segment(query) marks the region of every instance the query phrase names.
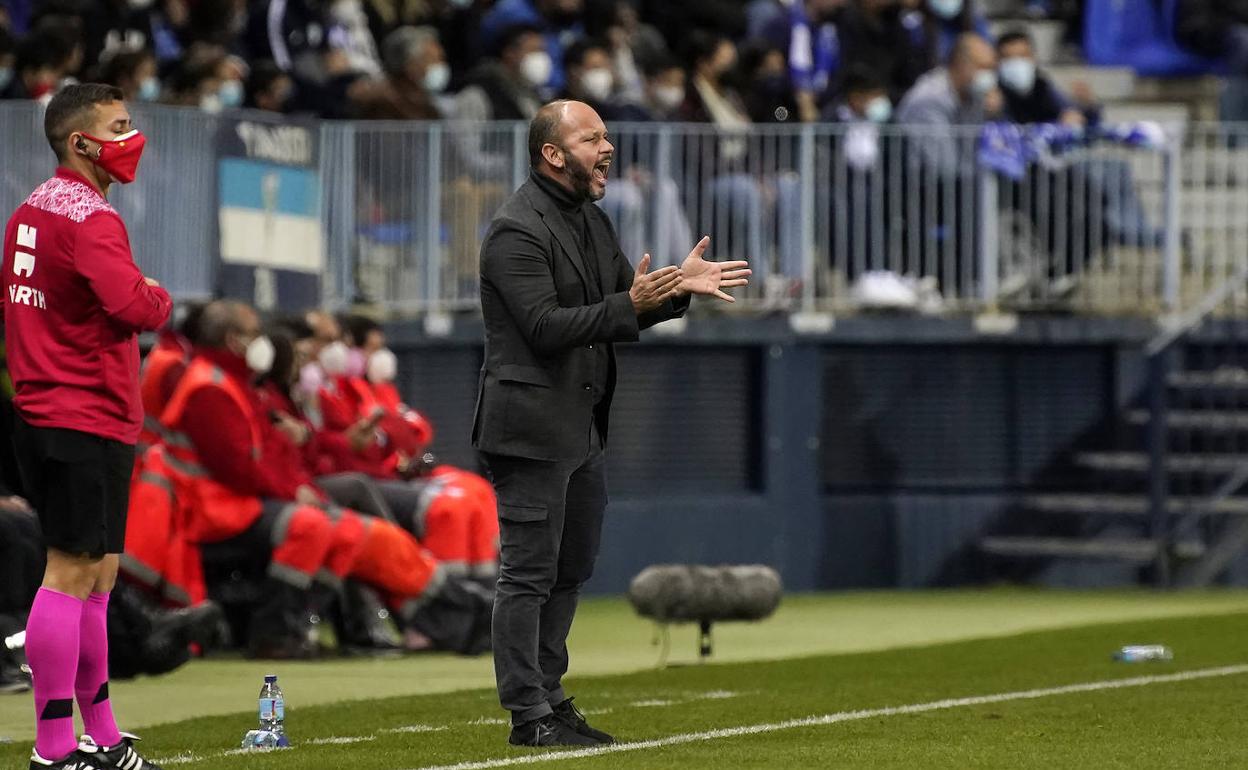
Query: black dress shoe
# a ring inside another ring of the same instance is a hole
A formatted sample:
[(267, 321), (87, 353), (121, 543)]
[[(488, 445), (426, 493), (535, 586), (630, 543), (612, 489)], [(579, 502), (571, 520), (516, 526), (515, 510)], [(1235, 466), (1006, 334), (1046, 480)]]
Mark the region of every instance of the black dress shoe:
[(589, 747), (601, 745), (599, 741), (578, 732), (561, 719), (552, 714), (513, 727), (509, 739), (510, 745), (539, 747), (552, 746), (572, 746)]
[(554, 708), (554, 716), (562, 721), (579, 734), (593, 739), (602, 744), (611, 744), (616, 741), (612, 736), (589, 725), (583, 714), (573, 703), (573, 698), (569, 698)]

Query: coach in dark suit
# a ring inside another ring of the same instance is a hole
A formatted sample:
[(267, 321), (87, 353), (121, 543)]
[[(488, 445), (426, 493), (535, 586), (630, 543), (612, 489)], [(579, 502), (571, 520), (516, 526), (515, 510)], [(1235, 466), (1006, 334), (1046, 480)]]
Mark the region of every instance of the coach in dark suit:
[(562, 690), (561, 680), (569, 665), (566, 644), (581, 586), (592, 574), (607, 499), (603, 455), (616, 376), (613, 343), (637, 340), (641, 330), (683, 314), (693, 293), (733, 301), (722, 289), (746, 284), (750, 272), (744, 262), (715, 263), (701, 258), (710, 240), (703, 237), (682, 264), (649, 272), (649, 254), (633, 269), (622, 251), (609, 219), (593, 202), (604, 197), (613, 150), (600, 117), (582, 102), (558, 101), (541, 108), (529, 129), (530, 179), (503, 204), (486, 236), (481, 253), (481, 298), (487, 339), (473, 437), (497, 491), (501, 524), (501, 570), (493, 619), (493, 648), (500, 701), (512, 713), (511, 743), (521, 745), (593, 745), (612, 742), (611, 736), (590, 727)]

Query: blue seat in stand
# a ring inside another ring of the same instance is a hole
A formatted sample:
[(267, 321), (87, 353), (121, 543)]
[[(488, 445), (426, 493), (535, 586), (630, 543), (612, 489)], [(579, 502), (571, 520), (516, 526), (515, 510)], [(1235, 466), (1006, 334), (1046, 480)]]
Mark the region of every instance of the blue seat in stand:
[(1127, 66), (1143, 76), (1187, 76), (1218, 72), (1219, 62), (1187, 51), (1178, 45), (1174, 34), (1177, 0), (1088, 0), (1085, 7), (1084, 54), (1090, 64), (1101, 66)]

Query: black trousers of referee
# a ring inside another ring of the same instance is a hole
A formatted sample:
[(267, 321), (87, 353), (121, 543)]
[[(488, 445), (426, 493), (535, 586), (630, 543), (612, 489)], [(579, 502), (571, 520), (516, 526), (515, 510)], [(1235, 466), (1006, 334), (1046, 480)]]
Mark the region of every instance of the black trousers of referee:
[(566, 697), (561, 682), (569, 664), (566, 641), (574, 618), (582, 585), (590, 578), (599, 549), (604, 512), (607, 502), (605, 467), (602, 443), (595, 427), (591, 432), (588, 455), (579, 461), (552, 462), (481, 453), (497, 493), (500, 519), (500, 571), (493, 614), (492, 639), (497, 684), (501, 705), (511, 713), (513, 725), (549, 715)]

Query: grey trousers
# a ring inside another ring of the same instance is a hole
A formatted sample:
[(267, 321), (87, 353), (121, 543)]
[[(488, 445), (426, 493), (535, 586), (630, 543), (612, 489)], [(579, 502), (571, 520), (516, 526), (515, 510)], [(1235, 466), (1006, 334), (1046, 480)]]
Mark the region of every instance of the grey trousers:
[(591, 575), (599, 548), (603, 516), (607, 501), (604, 456), (597, 430), (592, 432), (588, 456), (578, 462), (550, 462), (482, 453), (483, 459), (498, 496), (500, 521), (500, 571), (493, 614), (492, 639), (497, 684), (501, 705), (511, 713), (513, 725), (544, 717), (566, 698), (561, 682), (569, 664), (566, 640), (574, 618), (581, 587)]

